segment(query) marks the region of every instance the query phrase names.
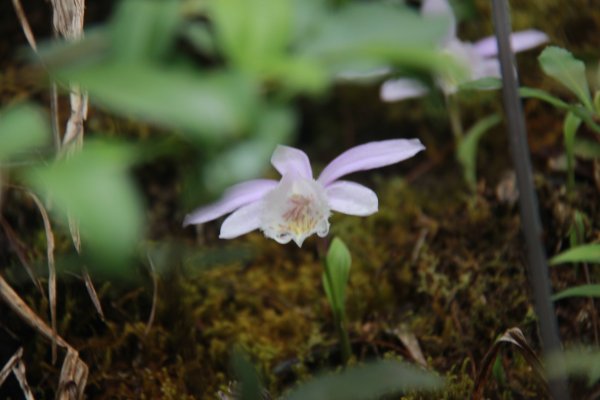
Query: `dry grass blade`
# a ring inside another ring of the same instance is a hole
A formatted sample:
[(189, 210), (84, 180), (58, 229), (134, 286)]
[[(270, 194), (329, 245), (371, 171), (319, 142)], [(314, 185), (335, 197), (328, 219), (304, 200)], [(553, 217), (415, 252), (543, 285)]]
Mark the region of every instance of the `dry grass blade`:
[(58, 389), (56, 397), (57, 400), (68, 400), (83, 399), (84, 393), (89, 371), (87, 365), (79, 358), (79, 354), (73, 349), (69, 349), (63, 363), (60, 376)]
[(98, 296), (92, 281), (88, 270), (86, 266), (83, 266), (82, 271), (84, 282), (86, 286), (87, 291), (98, 313), (104, 322), (105, 318), (100, 300)]
[(21, 358), (18, 358), (16, 364), (13, 366), (12, 371), (18, 381), (24, 396), (25, 400), (35, 400), (26, 378), (25, 364), (23, 362)]
[(25, 14), (21, 5), (20, 0), (13, 0), (13, 5), (18, 18), (26, 38), (29, 44), (34, 51), (37, 52), (37, 45), (32, 31)]
[(52, 346), (52, 362), (55, 363), (57, 355), (56, 352), (56, 324), (56, 298), (57, 294), (56, 283), (56, 269), (54, 255), (54, 250), (55, 246), (54, 241), (54, 235), (48, 214), (43, 204), (33, 192), (27, 191), (29, 195), (34, 201), (42, 216), (47, 242), (47, 249), (48, 267), (49, 275), (48, 286), (51, 320), (51, 324), (53, 333)]
[(12, 371), (13, 368), (16, 364), (21, 358), (23, 354), (23, 349), (21, 346), (15, 353), (6, 363), (0, 371), (0, 386), (3, 386), (2, 385)]
[(4, 231), (10, 246), (16, 254), (25, 270), (32, 281), (41, 294), (44, 295), (44, 290), (38, 278), (36, 277), (34, 272), (24, 251), (25, 246), (19, 239), (14, 231), (6, 219), (0, 216), (0, 224)]
[(500, 350), (502, 345), (507, 343), (515, 346), (525, 359), (532, 367), (538, 377), (544, 384), (547, 388), (547, 382), (544, 377), (545, 376), (544, 369), (539, 359), (533, 350), (529, 345), (522, 332), (519, 328), (510, 328), (499, 338), (493, 344), (484, 357), (481, 364), (479, 372), (475, 380), (472, 400), (479, 400), (483, 399), (483, 391), (488, 379), (493, 363)]
[(153, 298), (151, 310), (145, 331), (145, 336), (149, 333), (155, 317), (157, 301), (158, 293), (158, 279), (153, 261), (148, 253), (147, 258), (148, 258), (150, 271), (153, 282)]
[[(36, 314), (30, 308), (12, 288), (0, 274), (0, 298), (4, 300), (11, 309), (16, 313), (28, 324), (47, 338), (48, 340), (52, 341), (54, 337), (54, 333), (52, 329)], [(63, 338), (56, 334), (56, 342), (58, 346), (68, 349), (72, 348)]]
[(419, 344), (418, 340), (414, 333), (410, 331), (406, 325), (402, 324), (399, 328), (393, 330), (394, 333), (408, 350), (413, 360), (422, 367), (427, 368), (428, 366)]

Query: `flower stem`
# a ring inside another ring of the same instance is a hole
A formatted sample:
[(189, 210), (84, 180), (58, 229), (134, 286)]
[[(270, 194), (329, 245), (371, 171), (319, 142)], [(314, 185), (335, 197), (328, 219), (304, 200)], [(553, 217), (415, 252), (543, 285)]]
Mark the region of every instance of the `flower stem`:
[(460, 110), (458, 104), (456, 100), (455, 95), (450, 94), (445, 97), (451, 126), (451, 129), (455, 139), (455, 145), (458, 146), (464, 137), (464, 133), (460, 115)]

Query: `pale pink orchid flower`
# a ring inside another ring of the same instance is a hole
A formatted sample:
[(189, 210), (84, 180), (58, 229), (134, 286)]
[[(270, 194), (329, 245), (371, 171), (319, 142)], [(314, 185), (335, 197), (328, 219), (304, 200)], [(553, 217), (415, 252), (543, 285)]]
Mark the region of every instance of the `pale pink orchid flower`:
[[(421, 9), (421, 13), (425, 18), (444, 17), (450, 20), (448, 32), (440, 44), (442, 52), (449, 54), (463, 69), (463, 75), (459, 78), (448, 76), (436, 76), (436, 83), (447, 96), (456, 93), (461, 84), (475, 81), (485, 78), (501, 78), (497, 44), (495, 36), (490, 36), (473, 43), (460, 41), (456, 35), (456, 19), (447, 0), (424, 0)], [(388, 102), (423, 96), (428, 92), (429, 88), (418, 80), (406, 78), (387, 80), (382, 86), (380, 92), (381, 99)], [(528, 50), (547, 42), (549, 37), (543, 32), (533, 29), (511, 33), (510, 40), (512, 49), (515, 53)]]
[(338, 179), (354, 172), (378, 168), (397, 163), (413, 156), (425, 148), (418, 139), (392, 139), (361, 144), (342, 153), (324, 168), (318, 178), (314, 179), (308, 156), (301, 150), (291, 147), (281, 145), (276, 148), (270, 162), (281, 175), (281, 180), (258, 179), (240, 183), (228, 189), (220, 200), (210, 205), (199, 208), (185, 217), (184, 226), (192, 224), (201, 224), (231, 213), (222, 223), (219, 237), (223, 239), (231, 239), (250, 232), (259, 229), (267, 236), (283, 244), (293, 240), (300, 248), (306, 238), (316, 233), (319, 237), (324, 237), (328, 234), (330, 225), (329, 220), (332, 211), (357, 216), (368, 216), (378, 211), (378, 197), (371, 189), (357, 183)]

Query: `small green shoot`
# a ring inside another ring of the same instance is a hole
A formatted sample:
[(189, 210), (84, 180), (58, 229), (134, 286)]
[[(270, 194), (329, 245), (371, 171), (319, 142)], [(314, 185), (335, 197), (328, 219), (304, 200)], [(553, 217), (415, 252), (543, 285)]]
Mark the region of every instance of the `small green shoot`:
[(479, 121), (472, 127), (468, 131), (462, 140), (458, 143), (457, 154), (457, 158), (463, 168), (464, 177), (471, 190), (475, 190), (477, 182), (476, 173), (476, 167), (477, 149), (479, 141), (484, 134), (501, 121), (500, 115), (494, 114)]
[(323, 286), (332, 310), (337, 331), (340, 338), (343, 358), (345, 363), (349, 359), (351, 352), (350, 344), (345, 324), (346, 317), (345, 310), (346, 288), (348, 284), (351, 264), (351, 256), (349, 250), (341, 239), (335, 237), (330, 246), (326, 256), (324, 270), (322, 277)]

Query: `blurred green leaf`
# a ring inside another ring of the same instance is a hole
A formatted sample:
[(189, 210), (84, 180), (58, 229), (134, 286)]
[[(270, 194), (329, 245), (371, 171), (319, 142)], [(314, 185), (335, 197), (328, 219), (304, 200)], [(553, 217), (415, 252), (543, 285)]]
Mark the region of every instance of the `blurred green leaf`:
[(184, 69), (165, 68), (155, 67), (148, 64), (121, 64), (107, 63), (71, 70), (67, 69), (62, 71), (64, 78), (81, 84), (89, 91), (91, 100), (97, 102), (119, 114), (131, 115), (169, 127), (181, 129), (193, 139), (199, 137), (223, 141), (243, 132), (250, 123), (256, 108), (256, 93), (250, 82), (237, 75), (224, 72), (216, 73), (192, 73)]
[(585, 65), (582, 61), (575, 59), (569, 51), (555, 46), (548, 46), (543, 51), (538, 58), (540, 64), (544, 72), (561, 83), (575, 94), (589, 111), (593, 111), (592, 103), (585, 70)]
[(579, 349), (570, 349), (557, 354), (551, 354), (546, 360), (548, 379), (558, 378), (563, 374), (583, 376), (587, 377), (587, 381), (588, 386), (592, 386), (600, 380), (600, 349), (596, 348), (585, 349), (584, 347)]
[(291, 36), (292, 7), (290, 0), (221, 0), (210, 2), (210, 11), (220, 47), (229, 60), (235, 65), (241, 69), (259, 72), (275, 58), (276, 60), (284, 52), (289, 44)]
[(160, 59), (171, 49), (175, 38), (175, 34), (181, 21), (179, 12), (180, 2), (173, 0), (128, 0), (121, 1), (111, 22), (110, 31), (112, 38), (114, 56), (118, 62), (131, 62), (135, 63)]
[(47, 200), (66, 221), (67, 214), (72, 215), (79, 222), (85, 250), (87, 242), (92, 255), (103, 261), (108, 273), (120, 273), (116, 269), (126, 257), (135, 252), (142, 232), (143, 217), (140, 197), (126, 171), (127, 167), (133, 162), (134, 156), (132, 149), (126, 146), (88, 140), (83, 150), (66, 159), (57, 160), (51, 164), (30, 170), (27, 175), (27, 179), (37, 192), (44, 196)]
[(197, 51), (211, 56), (216, 54), (217, 49), (213, 34), (207, 24), (196, 21), (192, 21), (185, 24), (181, 27), (182, 34)]
[(0, 162), (4, 161), (14, 156), (40, 146), (48, 142), (51, 136), (49, 126), (45, 116), (41, 109), (31, 104), (19, 104), (8, 108), (4, 108), (0, 114)]
[(587, 160), (600, 159), (600, 142), (590, 140), (578, 138), (576, 137), (574, 144), (574, 154), (578, 157)]
[(262, 400), (262, 390), (258, 374), (256, 370), (248, 358), (246, 354), (242, 353), (240, 349), (235, 349), (232, 358), (232, 362), (235, 374), (239, 382), (240, 392), (235, 398), (241, 400)]
[(561, 253), (553, 257), (550, 261), (550, 265), (557, 265), (567, 263), (578, 263), (582, 262), (589, 263), (600, 263), (600, 244), (588, 244), (572, 248)]
[(472, 127), (469, 130), (459, 144), (457, 150), (457, 157), (462, 166), (465, 180), (471, 189), (475, 189), (477, 182), (476, 173), (477, 149), (479, 141), (484, 134), (497, 124), (501, 122), (501, 116), (494, 114), (479, 121)]
[(458, 89), (462, 91), (463, 90), (486, 90), (499, 89), (502, 87), (502, 83), (501, 79), (494, 77), (487, 77), (476, 80), (467, 82), (460, 84)]
[(326, 271), (323, 272), (322, 279), (324, 288), (328, 299), (335, 313), (343, 317), (345, 310), (346, 288), (348, 284), (351, 264), (351, 256), (349, 251), (344, 242), (336, 236), (331, 243), (326, 256), (325, 263)]
[(354, 3), (331, 13), (320, 25), (318, 30), (311, 35), (307, 35), (299, 45), (300, 52), (329, 66), (334, 74), (346, 71), (354, 65), (386, 65), (392, 63), (399, 67), (408, 67), (432, 70), (446, 70), (451, 67), (452, 63), (439, 64), (448, 58), (439, 52), (437, 45), (447, 30), (448, 21), (444, 20), (435, 21), (423, 19), (418, 13), (405, 6), (396, 6), (379, 3)]
[(587, 284), (569, 288), (557, 293), (552, 296), (552, 301), (557, 301), (565, 298), (574, 297), (600, 297), (600, 284)]
[(424, 371), (411, 365), (397, 361), (389, 360), (384, 360), (348, 368), (339, 373), (323, 375), (301, 385), (284, 399), (289, 400), (363, 400), (380, 398), (382, 396), (402, 392), (422, 390), (430, 391), (440, 389), (443, 384), (443, 380), (432, 373)]
[(575, 181), (575, 166), (574, 145), (576, 132), (581, 124), (582, 120), (571, 112), (568, 112), (565, 118), (563, 126), (564, 142), (567, 161), (567, 175), (568, 173), (567, 187), (570, 192), (574, 189)]
[(295, 126), (295, 117), (291, 109), (273, 106), (264, 110), (259, 116), (257, 123), (253, 130), (252, 139), (248, 139), (237, 144), (228, 146), (226, 150), (221, 153), (204, 167), (204, 183), (209, 192), (218, 193), (234, 183), (254, 178), (261, 175), (268, 164), (275, 147), (279, 144), (288, 142)]

